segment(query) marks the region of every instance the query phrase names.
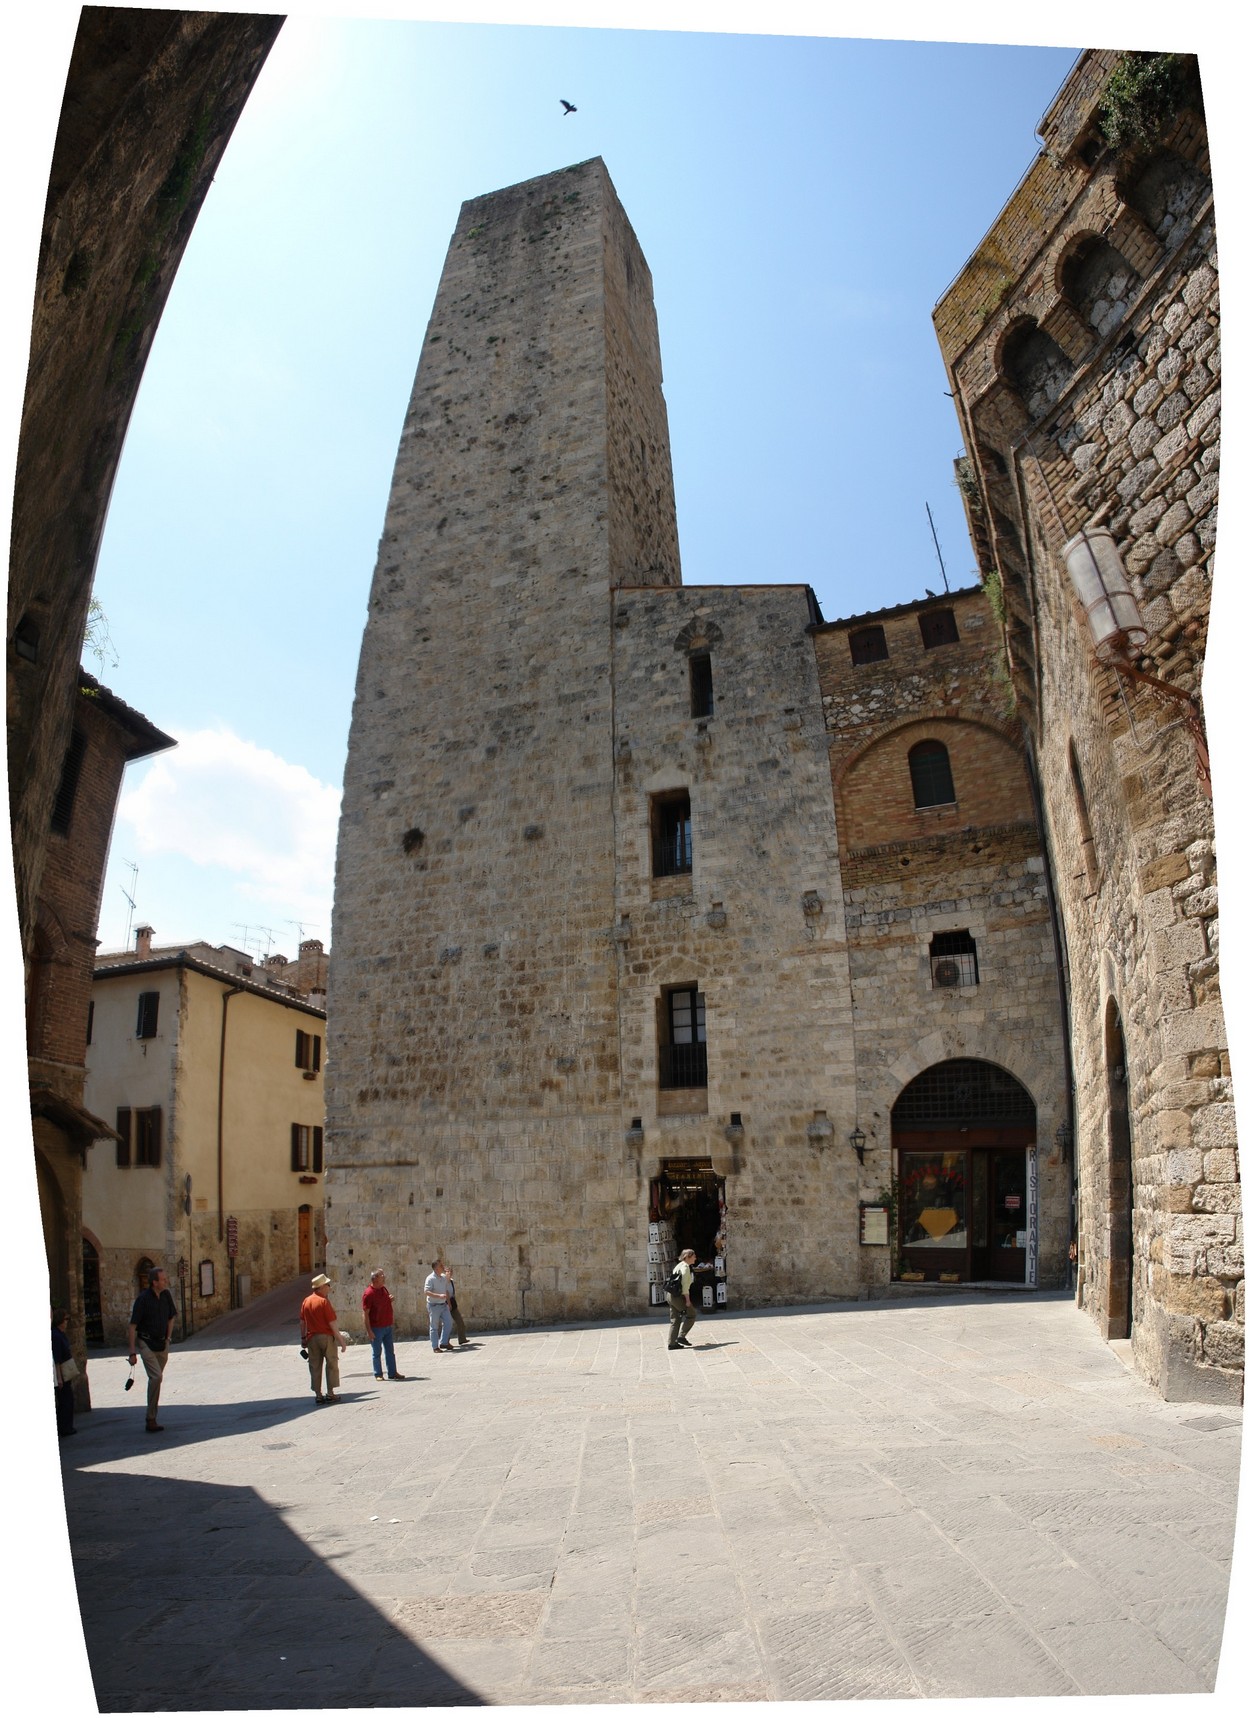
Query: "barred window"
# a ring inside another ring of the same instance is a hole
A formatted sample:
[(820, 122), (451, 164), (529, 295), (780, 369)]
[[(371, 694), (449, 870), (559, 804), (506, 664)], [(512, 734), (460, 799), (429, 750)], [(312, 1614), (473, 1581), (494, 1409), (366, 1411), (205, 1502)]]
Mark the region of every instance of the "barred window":
[(693, 869), (691, 811), (689, 792), (680, 792), (655, 796), (652, 801), (653, 876), (659, 877), (691, 873)]
[(662, 1090), (707, 1087), (707, 1065), (705, 997), (694, 985), (667, 990), (664, 994), (661, 1021), (662, 1041), (659, 1046), (659, 1085)]

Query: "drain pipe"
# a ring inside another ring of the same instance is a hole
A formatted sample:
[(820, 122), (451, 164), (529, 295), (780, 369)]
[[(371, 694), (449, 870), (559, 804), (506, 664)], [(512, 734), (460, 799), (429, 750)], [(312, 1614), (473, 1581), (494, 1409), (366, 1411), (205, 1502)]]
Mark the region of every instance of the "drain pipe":
[(232, 997), (242, 993), (243, 987), (236, 986), (225, 991), (222, 996), (222, 1012), (220, 1033), (217, 1117), (217, 1193), (218, 1215), (218, 1241), (224, 1240), (224, 1087), (226, 1043), (227, 1008)]

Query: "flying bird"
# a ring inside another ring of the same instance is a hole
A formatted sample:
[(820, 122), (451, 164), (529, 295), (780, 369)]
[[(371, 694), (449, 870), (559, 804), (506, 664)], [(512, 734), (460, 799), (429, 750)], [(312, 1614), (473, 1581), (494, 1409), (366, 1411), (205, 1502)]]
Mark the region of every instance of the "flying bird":
[(578, 111), (575, 105), (560, 97), (562, 107), (564, 110), (564, 116), (567, 116)]

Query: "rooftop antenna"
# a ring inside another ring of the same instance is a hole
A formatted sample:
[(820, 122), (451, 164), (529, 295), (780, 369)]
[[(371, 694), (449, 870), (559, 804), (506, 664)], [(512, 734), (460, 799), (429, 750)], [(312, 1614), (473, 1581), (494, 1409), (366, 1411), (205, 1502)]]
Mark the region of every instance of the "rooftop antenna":
[(123, 860), (122, 863), (131, 870), (130, 893), (124, 885), (119, 885), (126, 900), (129, 908), (124, 942), (124, 947), (129, 949), (133, 919), (136, 908), (137, 880), (138, 867), (136, 862)]
[(926, 500), (925, 506), (942, 574), (945, 592), (949, 595), (949, 584), (941, 551), (929, 504)]
[(298, 937), (301, 944), (305, 939), (305, 925), (303, 921), (287, 918), (283, 922), (297, 928)]

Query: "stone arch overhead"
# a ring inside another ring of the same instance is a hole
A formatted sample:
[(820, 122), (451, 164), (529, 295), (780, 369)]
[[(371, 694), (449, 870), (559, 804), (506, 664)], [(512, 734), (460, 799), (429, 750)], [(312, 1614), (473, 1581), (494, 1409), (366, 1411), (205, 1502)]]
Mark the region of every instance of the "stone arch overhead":
[(38, 899), (32, 930), (41, 932), (46, 939), (47, 953), (45, 958), (60, 964), (70, 958), (70, 948), (69, 937), (59, 916), (44, 899)]
[(83, 1239), (90, 1243), (97, 1254), (102, 1257), (105, 1250), (104, 1245), (96, 1233), (84, 1224), (81, 1228), (81, 1234)]
[(940, 724), (982, 728), (994, 734), (1019, 755), (1020, 749), (1014, 724), (990, 714), (980, 713), (965, 715), (935, 713), (910, 715), (891, 719), (875, 729), (870, 738), (838, 762), (833, 771), (834, 792), (840, 792), (847, 778), (875, 747), (902, 732)]
[(1042, 1118), (1057, 1112), (1063, 1101), (1065, 1076), (1061, 1060), (1055, 1065), (989, 1024), (963, 1028), (954, 1023), (935, 1028), (895, 1059), (885, 1071), (882, 1083), (887, 1088), (886, 1120), (904, 1087), (928, 1068), (945, 1061), (966, 1058), (989, 1062), (1008, 1072), (1025, 1087), (1037, 1108), (1039, 1136), (1044, 1126)]
[(695, 617), (677, 634), (673, 642), (673, 647), (676, 651), (688, 654), (703, 650), (711, 651), (717, 648), (723, 640), (723, 630), (715, 623), (700, 617)]

